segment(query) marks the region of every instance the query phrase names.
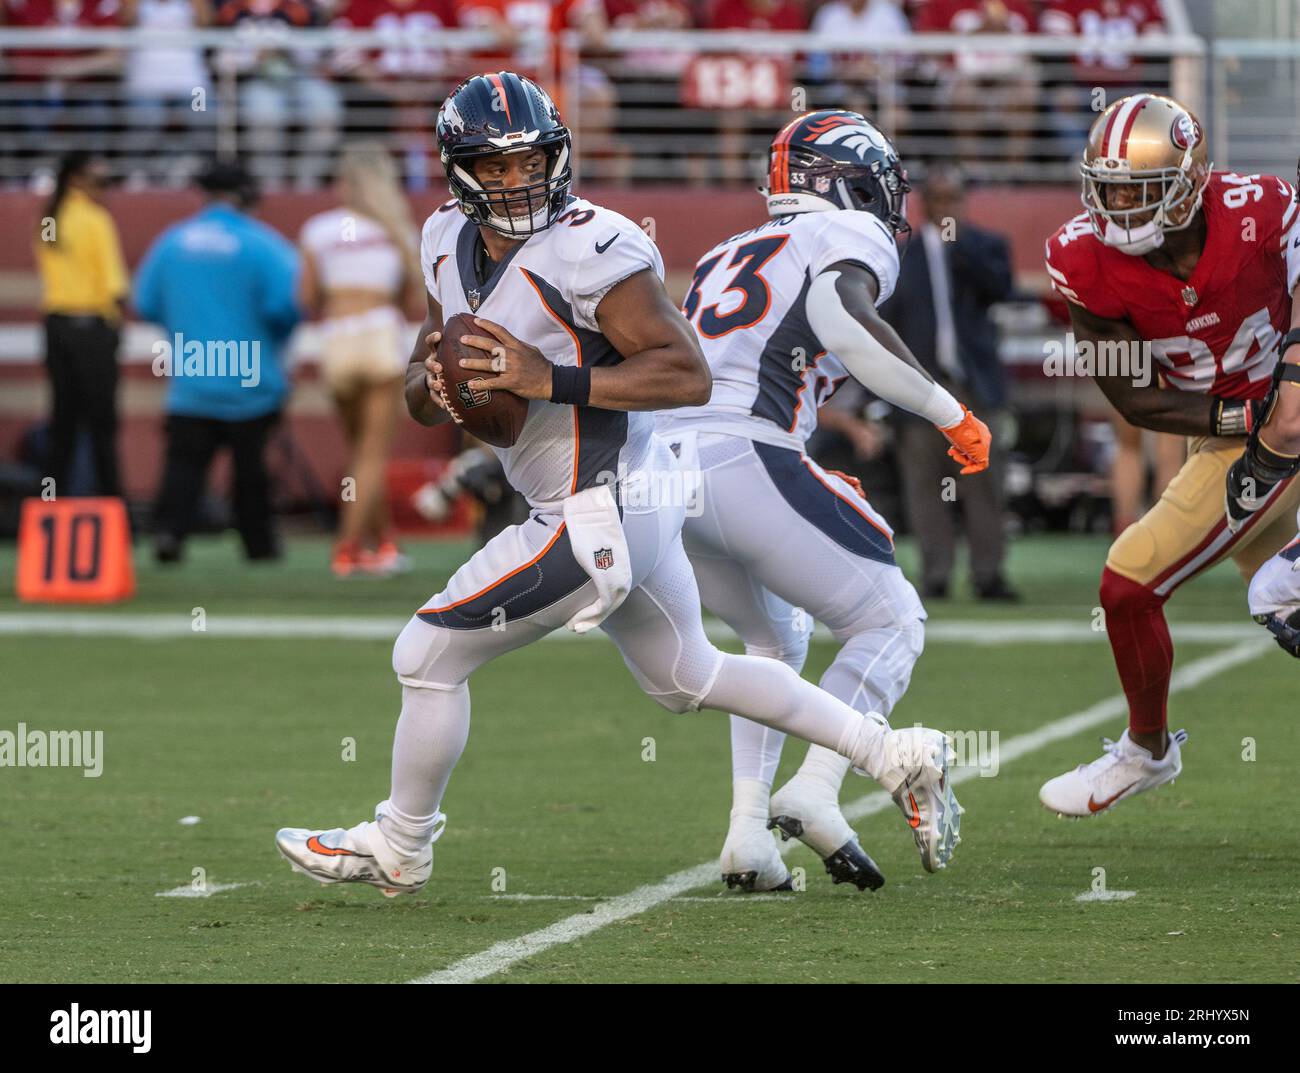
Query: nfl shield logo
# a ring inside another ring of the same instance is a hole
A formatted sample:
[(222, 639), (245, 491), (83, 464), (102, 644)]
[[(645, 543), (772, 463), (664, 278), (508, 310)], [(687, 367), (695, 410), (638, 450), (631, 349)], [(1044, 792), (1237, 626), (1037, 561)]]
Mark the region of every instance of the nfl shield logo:
[(612, 567), (614, 563), (614, 558), (612, 548), (608, 548), (597, 549), (594, 553), (594, 563), (596, 568), (602, 570), (606, 570)]
[(480, 293), (477, 289), (468, 291), (467, 297), (470, 308), (472, 312), (477, 310), (480, 302)]
[(1185, 286), (1182, 291), (1182, 299), (1187, 306), (1194, 306), (1198, 301), (1198, 295), (1195, 289), (1190, 286)]
[(830, 178), (825, 176), (820, 176), (815, 179), (815, 191), (818, 193), (825, 193), (830, 190), (831, 182)]

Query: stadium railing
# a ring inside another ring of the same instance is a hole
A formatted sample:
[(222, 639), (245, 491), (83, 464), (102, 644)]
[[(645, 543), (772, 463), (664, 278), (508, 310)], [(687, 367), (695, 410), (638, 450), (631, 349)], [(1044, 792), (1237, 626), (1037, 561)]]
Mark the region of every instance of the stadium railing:
[[(1197, 108), (1228, 73), (1206, 78), (1206, 46), (1192, 34), (1150, 36), (1122, 44), (1073, 37), (925, 34), (860, 42), (812, 34), (727, 31), (610, 32), (597, 43), (584, 43), (576, 33), (524, 36), (507, 57), (489, 32), (258, 28), (252, 30), (0, 29), (0, 184), (21, 185), (48, 170), (59, 153), (74, 147), (102, 151), (120, 177), (137, 185), (177, 185), (187, 180), (201, 155), (246, 153), (270, 185), (318, 186), (328, 178), (332, 150), (344, 139), (360, 135), (382, 138), (402, 156), (409, 185), (418, 189), (438, 173), (429, 137), (438, 104), (459, 78), (484, 67), (513, 66), (539, 78), (557, 96), (575, 130), (580, 173), (587, 180), (636, 183), (740, 184), (753, 182), (769, 137), (793, 112), (816, 107), (855, 107), (876, 116), (909, 161), (961, 161), (976, 180), (1014, 183), (1073, 181), (1080, 142), (1101, 106), (1136, 87), (1173, 93)], [(44, 64), (63, 55), (109, 54), (118, 74), (67, 81), (39, 76)], [(376, 60), (363, 78), (355, 62), (360, 56)]]

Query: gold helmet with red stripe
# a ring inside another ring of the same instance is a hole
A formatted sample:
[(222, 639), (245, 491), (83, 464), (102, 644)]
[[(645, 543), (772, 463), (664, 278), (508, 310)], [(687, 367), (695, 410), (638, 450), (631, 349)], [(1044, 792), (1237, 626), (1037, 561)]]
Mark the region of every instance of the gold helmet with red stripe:
[(1201, 125), (1192, 112), (1168, 96), (1141, 92), (1121, 99), (1110, 105), (1092, 125), (1081, 165), (1083, 180), (1082, 201), (1098, 237), (1106, 244), (1136, 256), (1161, 246), (1166, 233), (1186, 228), (1195, 218), (1210, 171), (1207, 142)]
[(776, 135), (769, 150), (768, 185), (759, 191), (766, 196), (769, 215), (775, 217), (805, 212), (841, 209), (871, 212), (878, 217), (896, 234), (907, 231), (905, 197), (910, 188), (898, 156), (890, 140), (861, 114), (844, 110), (824, 110), (797, 116)]

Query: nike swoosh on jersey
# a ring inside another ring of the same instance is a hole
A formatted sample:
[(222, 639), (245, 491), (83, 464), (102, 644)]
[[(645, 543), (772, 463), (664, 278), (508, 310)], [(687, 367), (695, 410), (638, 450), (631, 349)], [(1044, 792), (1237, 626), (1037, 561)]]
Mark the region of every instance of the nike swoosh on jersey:
[(604, 243), (596, 243), (595, 248), (598, 254), (602, 254), (616, 241), (620, 234), (617, 233)]
[(1128, 787), (1126, 787), (1101, 803), (1097, 803), (1091, 794), (1088, 803), (1088, 807), (1091, 812), (1095, 813), (1103, 810), (1136, 785), (1136, 782)]

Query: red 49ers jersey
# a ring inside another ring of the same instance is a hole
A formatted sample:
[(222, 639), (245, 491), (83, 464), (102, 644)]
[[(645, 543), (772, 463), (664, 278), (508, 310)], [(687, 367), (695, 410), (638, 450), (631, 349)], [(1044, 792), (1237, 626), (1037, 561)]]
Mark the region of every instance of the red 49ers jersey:
[(1071, 219), (1046, 242), (1046, 265), (1052, 286), (1068, 300), (1100, 318), (1127, 321), (1149, 345), (1164, 382), (1176, 388), (1237, 399), (1258, 399), (1267, 394), (1280, 338), (1290, 328), (1291, 292), (1300, 274), (1300, 223), (1295, 190), (1277, 177), (1212, 171), (1201, 203), (1207, 226), (1205, 246), (1189, 281), (1151, 267), (1144, 259), (1105, 245), (1095, 234), (1085, 213)]

